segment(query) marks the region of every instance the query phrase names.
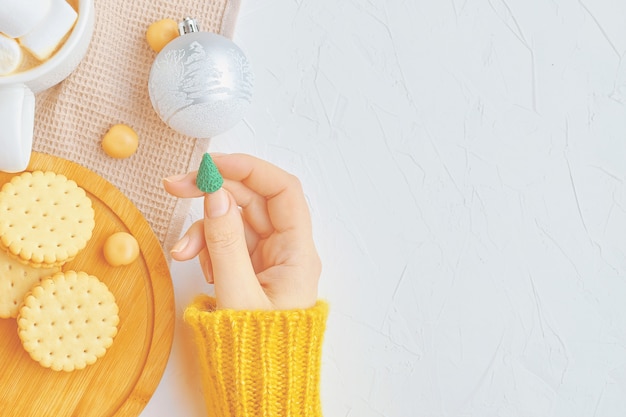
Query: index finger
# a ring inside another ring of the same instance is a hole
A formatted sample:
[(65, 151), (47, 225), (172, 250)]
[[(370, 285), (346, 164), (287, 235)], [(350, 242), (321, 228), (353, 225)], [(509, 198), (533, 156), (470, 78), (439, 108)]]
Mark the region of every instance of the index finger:
[(246, 154), (223, 154), (213, 156), (214, 161), (223, 177), (235, 181), (243, 183), (249, 189), (266, 199), (270, 220), (276, 231), (283, 232), (294, 229), (305, 229), (310, 231), (311, 225), (309, 210), (300, 181), (297, 177), (266, 161)]

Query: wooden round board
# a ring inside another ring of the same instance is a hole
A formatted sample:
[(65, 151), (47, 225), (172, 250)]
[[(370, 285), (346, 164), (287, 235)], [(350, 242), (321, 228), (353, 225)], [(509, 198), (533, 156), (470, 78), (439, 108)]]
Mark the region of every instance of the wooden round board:
[[(119, 308), (120, 320), (116, 337), (104, 356), (95, 363), (82, 370), (70, 372), (54, 371), (41, 366), (24, 351), (18, 336), (16, 319), (0, 319), (0, 415), (4, 417), (13, 416), (28, 416), (133, 417), (139, 415), (154, 392), (163, 374), (171, 348), (175, 319), (173, 290), (169, 269), (160, 245), (149, 225), (135, 206), (115, 187), (93, 172), (77, 164), (44, 154), (33, 153), (28, 170), (53, 171), (64, 175), (86, 190), (93, 203), (96, 223), (93, 236), (84, 250), (72, 261), (63, 266), (63, 270), (83, 271), (96, 276), (105, 283), (114, 295)], [(128, 266), (111, 267), (105, 260), (101, 250), (106, 238), (116, 231), (125, 231), (135, 236), (140, 246), (140, 258)], [(0, 186), (8, 181), (14, 174), (0, 172)]]

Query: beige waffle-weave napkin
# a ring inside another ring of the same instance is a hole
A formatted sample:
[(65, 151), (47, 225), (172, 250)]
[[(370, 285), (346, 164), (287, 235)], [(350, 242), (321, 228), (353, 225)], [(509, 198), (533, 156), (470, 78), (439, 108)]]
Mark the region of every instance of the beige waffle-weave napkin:
[[(180, 20), (187, 16), (195, 18), (202, 29), (231, 37), (240, 0), (95, 0), (96, 17), (93, 37), (87, 54), (76, 70), (60, 84), (39, 94), (37, 98), (33, 150), (74, 161), (92, 170), (116, 186), (133, 202), (146, 218), (164, 248), (168, 250), (179, 237), (191, 201), (171, 197), (162, 188), (161, 181), (164, 177), (197, 169), (202, 155), (208, 148), (208, 140), (198, 140), (176, 133), (162, 122), (151, 106), (147, 86), (149, 72), (156, 53), (149, 48), (145, 38), (145, 31), (150, 24), (165, 17)], [(139, 149), (132, 157), (120, 160), (108, 157), (101, 149), (101, 138), (111, 126), (119, 122), (133, 127), (140, 137)]]

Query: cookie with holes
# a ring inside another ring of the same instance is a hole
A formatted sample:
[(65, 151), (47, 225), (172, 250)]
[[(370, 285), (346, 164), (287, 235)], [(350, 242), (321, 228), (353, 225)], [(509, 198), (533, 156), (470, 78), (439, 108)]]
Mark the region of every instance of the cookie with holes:
[(92, 203), (86, 192), (73, 181), (62, 175), (51, 172), (36, 171), (23, 173), (14, 177), (1, 188), (0, 195), (0, 249), (4, 249), (8, 254), (23, 262), (35, 267), (51, 268), (61, 266), (75, 257), (86, 245), (92, 235), (95, 224), (95, 215)]
[(118, 308), (114, 296), (105, 284), (96, 277), (83, 272), (67, 271), (58, 273), (49, 278), (43, 279), (40, 284), (34, 286), (24, 299), (17, 316), (18, 334), (24, 348), (32, 358), (44, 367), (57, 371), (70, 371), (82, 369), (94, 363), (106, 353), (118, 331), (117, 327), (119, 323)]
[(16, 318), (19, 307), (23, 300), (25, 295), (32, 287), (43, 279), (51, 276), (60, 271), (59, 267), (50, 268), (37, 268), (24, 264), (13, 258), (3, 251), (0, 251), (0, 318)]

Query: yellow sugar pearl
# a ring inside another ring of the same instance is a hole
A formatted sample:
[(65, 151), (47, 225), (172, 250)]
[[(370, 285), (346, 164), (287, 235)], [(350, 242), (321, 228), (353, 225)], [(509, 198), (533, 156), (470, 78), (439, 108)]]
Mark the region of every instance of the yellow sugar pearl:
[(172, 19), (163, 19), (151, 24), (148, 28), (146, 34), (146, 38), (148, 43), (153, 50), (158, 53), (168, 43), (175, 38), (179, 36), (178, 27), (178, 23)]
[(135, 261), (139, 254), (139, 246), (137, 241), (131, 234), (124, 232), (116, 232), (107, 238), (104, 245), (103, 252), (106, 261), (112, 266), (117, 266), (128, 265)]
[(112, 126), (102, 139), (102, 147), (106, 154), (114, 158), (125, 158), (129, 157), (135, 153), (138, 147), (138, 134), (130, 127), (123, 124), (118, 124), (113, 126)]

